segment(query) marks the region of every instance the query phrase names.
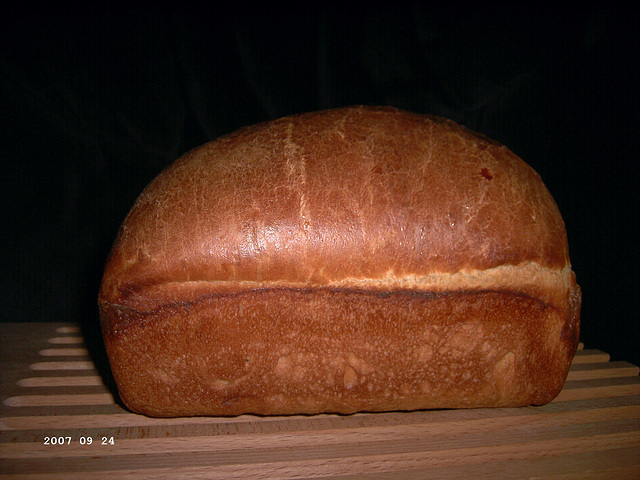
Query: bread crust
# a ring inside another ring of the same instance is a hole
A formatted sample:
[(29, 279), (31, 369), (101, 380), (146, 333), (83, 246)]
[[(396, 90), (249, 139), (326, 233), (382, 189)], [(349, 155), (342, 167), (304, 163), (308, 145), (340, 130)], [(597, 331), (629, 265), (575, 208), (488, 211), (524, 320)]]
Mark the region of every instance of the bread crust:
[(388, 108), (359, 106), (297, 115), (249, 127), (190, 151), (165, 170), (142, 193), (122, 225), (105, 268), (99, 300), (105, 342), (121, 397), (132, 410), (154, 416), (318, 413), (518, 405), (548, 402), (561, 390), (579, 335), (580, 291), (570, 264), (565, 228), (557, 206), (537, 173), (505, 147), (445, 119)]

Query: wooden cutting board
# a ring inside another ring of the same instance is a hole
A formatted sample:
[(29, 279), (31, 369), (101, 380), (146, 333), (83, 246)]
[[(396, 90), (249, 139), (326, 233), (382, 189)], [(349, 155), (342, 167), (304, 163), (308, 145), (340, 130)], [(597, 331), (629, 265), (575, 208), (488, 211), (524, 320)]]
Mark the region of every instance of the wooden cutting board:
[(453, 410), (317, 416), (154, 419), (130, 413), (119, 402), (109, 373), (98, 330), (61, 323), (0, 323), (0, 479), (144, 479), (187, 478), (210, 479), (296, 479), (329, 478), (352, 479), (487, 479), (537, 478), (560, 479), (640, 479), (640, 380), (638, 367), (625, 362), (611, 362), (608, 354), (592, 349), (580, 349), (573, 362), (565, 387), (554, 401), (543, 407)]

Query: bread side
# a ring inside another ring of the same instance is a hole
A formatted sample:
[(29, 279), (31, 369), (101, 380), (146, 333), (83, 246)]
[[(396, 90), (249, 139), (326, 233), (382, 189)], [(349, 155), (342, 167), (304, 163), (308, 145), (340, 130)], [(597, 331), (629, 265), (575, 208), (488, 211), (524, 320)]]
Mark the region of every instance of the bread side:
[(99, 298), (105, 343), (122, 399), (135, 411), (157, 416), (313, 413), (510, 405), (546, 403), (560, 390), (578, 341), (580, 292), (570, 265), (564, 224), (554, 201), (537, 174), (508, 149), (446, 120), (387, 108), (355, 107), (294, 116), (241, 130), (186, 154), (161, 174), (143, 192), (124, 221), (106, 267)]
[(505, 291), (459, 291), (432, 293), (403, 290), (376, 293), (368, 290), (265, 288), (204, 297), (193, 303), (172, 303), (147, 313), (111, 305), (102, 305), (103, 328), (112, 368), (123, 401), (134, 411), (153, 416), (280, 414), (350, 413), (370, 411), (517, 406), (548, 403), (560, 392), (576, 349), (579, 332), (580, 289), (573, 288), (562, 305), (554, 305), (520, 293)]

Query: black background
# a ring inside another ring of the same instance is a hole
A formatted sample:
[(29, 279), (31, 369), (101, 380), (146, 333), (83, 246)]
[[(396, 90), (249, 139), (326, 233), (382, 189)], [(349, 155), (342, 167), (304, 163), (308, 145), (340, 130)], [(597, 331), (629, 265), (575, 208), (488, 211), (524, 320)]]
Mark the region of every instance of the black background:
[(187, 150), (242, 126), (294, 113), (355, 104), (387, 105), (445, 116), (504, 143), (539, 172), (558, 203), (567, 226), (572, 262), (583, 290), (582, 339), (587, 347), (603, 349), (617, 359), (638, 363), (637, 270), (637, 177), (635, 162), (638, 149), (638, 43), (635, 16), (623, 9), (592, 8), (579, 10), (430, 8), (427, 3), (402, 7), (359, 10), (336, 6), (278, 10), (244, 6), (228, 11), (119, 7), (29, 10), (19, 7), (1, 20), (0, 103), (2, 110), (2, 233), (0, 249), (2, 321), (97, 321), (96, 297), (104, 261), (121, 221), (144, 186), (165, 166)]

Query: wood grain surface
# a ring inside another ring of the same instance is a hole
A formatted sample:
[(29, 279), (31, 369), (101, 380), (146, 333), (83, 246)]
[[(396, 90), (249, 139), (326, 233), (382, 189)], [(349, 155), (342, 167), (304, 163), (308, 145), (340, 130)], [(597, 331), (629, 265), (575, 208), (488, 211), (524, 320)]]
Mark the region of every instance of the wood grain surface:
[(611, 361), (608, 354), (591, 348), (578, 350), (564, 388), (556, 400), (542, 407), (426, 411), (365, 414), (276, 417), (241, 416), (230, 418), (206, 418), (154, 419), (130, 413), (119, 402), (97, 329), (62, 323), (13, 323), (0, 325), (0, 479), (147, 479), (197, 478), (202, 479), (301, 479), (324, 478), (357, 479), (486, 479), (542, 478), (547, 479), (640, 479), (640, 380), (638, 367), (625, 362)]

